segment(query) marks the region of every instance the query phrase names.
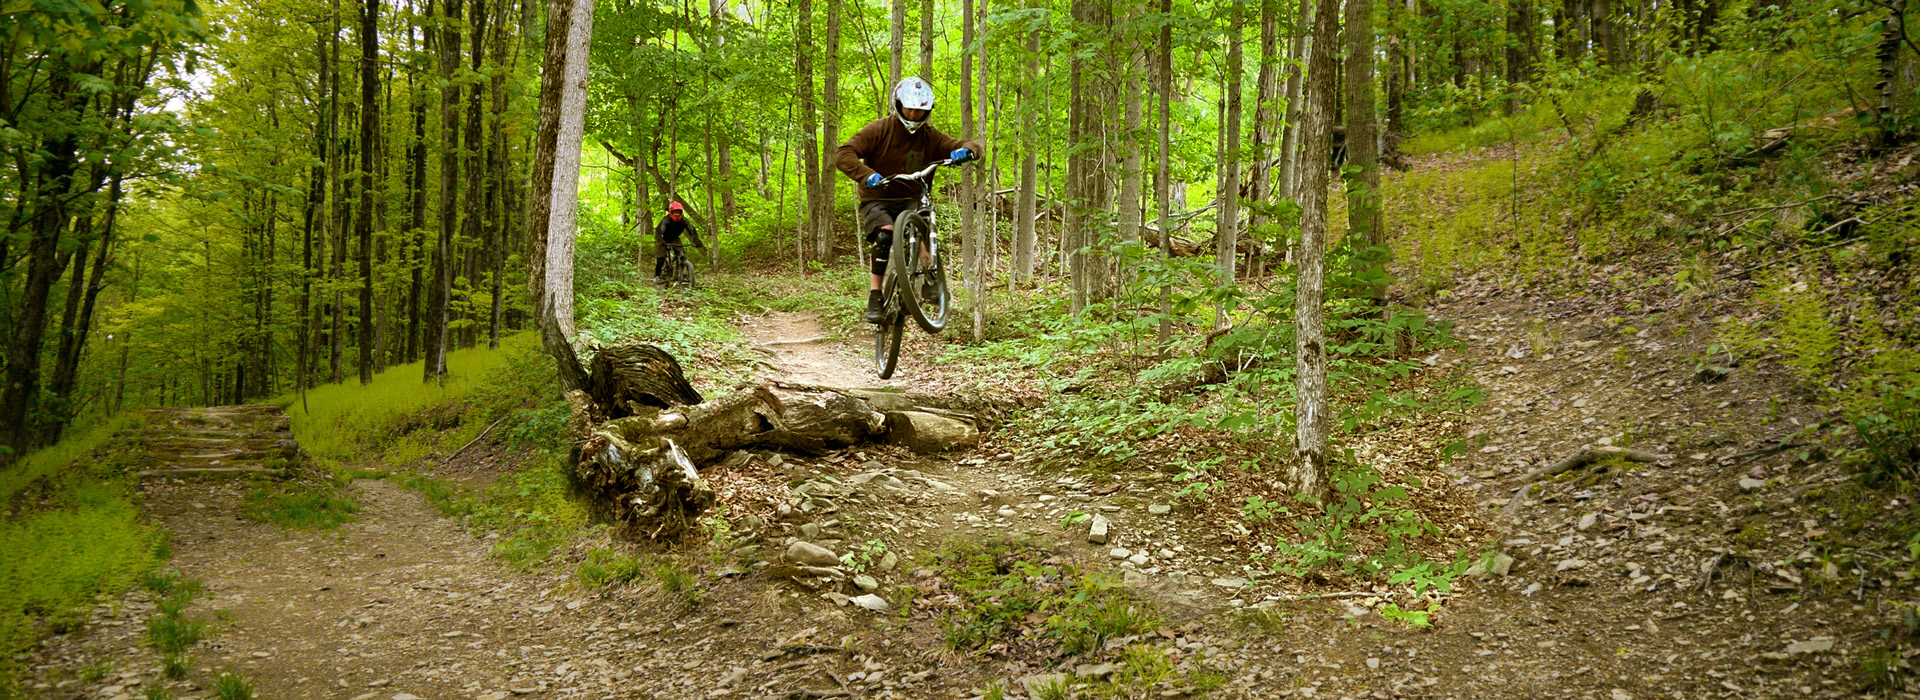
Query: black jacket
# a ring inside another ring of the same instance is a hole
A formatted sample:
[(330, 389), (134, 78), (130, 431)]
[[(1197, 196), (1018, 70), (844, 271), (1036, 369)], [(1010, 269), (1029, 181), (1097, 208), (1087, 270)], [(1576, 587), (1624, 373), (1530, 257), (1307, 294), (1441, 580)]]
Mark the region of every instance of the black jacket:
[(682, 233), (690, 234), (693, 246), (704, 250), (704, 244), (698, 234), (691, 225), (691, 221), (684, 215), (677, 221), (669, 214), (661, 220), (657, 226), (654, 233), (657, 241), (663, 244), (678, 244)]

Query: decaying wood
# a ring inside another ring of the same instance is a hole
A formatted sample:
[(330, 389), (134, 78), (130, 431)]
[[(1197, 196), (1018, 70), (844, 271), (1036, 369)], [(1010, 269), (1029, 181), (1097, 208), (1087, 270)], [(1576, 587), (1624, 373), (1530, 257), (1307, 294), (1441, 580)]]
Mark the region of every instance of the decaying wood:
[(893, 391), (779, 383), (740, 387), (706, 401), (688, 384), (677, 361), (665, 351), (649, 345), (628, 344), (602, 350), (594, 360), (586, 390), (568, 393), (573, 415), (571, 429), (576, 445), (570, 463), (576, 481), (590, 496), (597, 518), (613, 523), (628, 536), (671, 541), (687, 533), (716, 498), (698, 468), (742, 449), (770, 449), (811, 456), (866, 442), (893, 441), (927, 453), (970, 445), (1013, 404), (989, 399), (933, 396)]

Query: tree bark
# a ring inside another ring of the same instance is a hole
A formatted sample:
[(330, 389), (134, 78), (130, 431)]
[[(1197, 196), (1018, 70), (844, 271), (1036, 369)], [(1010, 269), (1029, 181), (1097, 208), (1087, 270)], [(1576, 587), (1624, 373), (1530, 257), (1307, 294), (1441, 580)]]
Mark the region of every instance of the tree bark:
[(934, 48), (933, 30), (935, 15), (935, 5), (934, 0), (921, 0), (920, 11), (920, 70), (919, 77), (930, 82), (933, 78), (933, 64)]
[[(1221, 175), (1217, 184), (1216, 259), (1219, 274), (1217, 284), (1224, 287), (1235, 284), (1239, 217), (1240, 147), (1240, 128), (1242, 105), (1241, 75), (1243, 68), (1243, 32), (1245, 8), (1242, 0), (1229, 0), (1230, 23), (1227, 42), (1225, 98), (1226, 103), (1223, 126)], [(1215, 329), (1225, 329), (1228, 325), (1228, 311), (1226, 301), (1216, 309)]]
[[(1156, 89), (1160, 99), (1158, 119), (1158, 160), (1154, 185), (1160, 240), (1161, 264), (1170, 264), (1172, 259), (1170, 219), (1171, 203), (1171, 109), (1174, 99), (1172, 84), (1172, 32), (1170, 23), (1163, 23), (1159, 34), (1155, 73)], [(1159, 325), (1158, 344), (1163, 354), (1171, 341), (1172, 321), (1171, 284), (1162, 284), (1160, 291), (1160, 310), (1162, 319)], [(1173, 0), (1161, 0), (1159, 8), (1164, 18), (1171, 18)]]
[[(906, 4), (907, 0), (892, 0), (891, 5), (889, 81), (886, 99), (890, 100), (891, 91), (902, 78), (905, 24), (907, 11)], [(880, 107), (882, 118), (886, 115), (888, 107), (884, 102)]]
[(1293, 31), (1291, 55), (1298, 66), (1290, 69), (1287, 81), (1287, 103), (1285, 111), (1285, 127), (1281, 137), (1281, 159), (1276, 177), (1278, 184), (1277, 199), (1299, 201), (1298, 181), (1301, 158), (1299, 140), (1301, 118), (1307, 103), (1303, 77), (1312, 40), (1312, 26), (1315, 0), (1298, 0), (1299, 16)]
[(550, 4), (542, 74), (529, 228), (529, 284), (544, 348), (554, 359), (562, 385), (571, 392), (586, 386), (587, 376), (573, 348), (573, 252), (578, 196), (578, 177), (583, 140), (594, 0), (556, 1)]
[(442, 79), (446, 83), (441, 92), (441, 142), (438, 238), (433, 255), (433, 281), (429, 291), (426, 327), (424, 331), (424, 378), (428, 381), (438, 381), (447, 373), (446, 356), (449, 340), (449, 312), (453, 273), (455, 235), (460, 223), (457, 201), (459, 178), (460, 87), (454, 78), (460, 61), (460, 34), (458, 29), (462, 0), (440, 0), (446, 3), (437, 51)]
[[(1375, 119), (1374, 31), (1372, 25), (1372, 0), (1346, 0), (1346, 55), (1344, 84), (1346, 96), (1346, 144), (1348, 164), (1358, 170), (1347, 183), (1348, 213), (1348, 233), (1355, 249), (1367, 249), (1355, 258), (1356, 265), (1365, 268), (1377, 267), (1384, 262), (1385, 239), (1382, 220), (1377, 125)], [(1385, 285), (1374, 285), (1366, 293), (1377, 301), (1385, 300)]]
[(1876, 107), (1876, 120), (1879, 130), (1877, 141), (1882, 148), (1890, 148), (1898, 144), (1900, 114), (1898, 96), (1901, 47), (1905, 36), (1904, 15), (1906, 0), (1888, 0), (1888, 16), (1883, 29), (1883, 37), (1878, 50), (1878, 103)]
[(1296, 458), (1290, 478), (1296, 493), (1319, 499), (1330, 491), (1325, 413), (1327, 406), (1327, 365), (1325, 344), (1324, 295), (1328, 180), (1332, 121), (1329, 107), (1334, 103), (1335, 55), (1339, 21), (1340, 0), (1320, 0), (1314, 19), (1313, 48), (1309, 55), (1307, 77), (1308, 106), (1301, 127), (1302, 156), (1299, 199), (1302, 211), (1301, 240), (1297, 258), (1296, 327)]
[(374, 370), (373, 268), (372, 261), (374, 200), (374, 168), (379, 121), (378, 88), (378, 28), (379, 0), (364, 0), (359, 25), (359, 37), (361, 45), (360, 78), (360, 203), (356, 227), (357, 249), (360, 283), (358, 293), (358, 367), (360, 383), (365, 384), (372, 382)]
[(818, 234), (822, 229), (819, 220), (823, 207), (820, 198), (822, 175), (820, 171), (821, 147), (817, 140), (818, 119), (815, 111), (812, 57), (812, 0), (796, 0), (795, 44), (797, 89), (800, 108), (798, 127), (801, 133), (801, 155), (806, 203), (802, 238), (813, 237), (815, 259), (824, 260), (827, 254), (827, 240)]
[[(46, 310), (50, 293), (63, 271), (63, 258), (58, 254), (59, 240), (69, 221), (68, 196), (77, 162), (77, 135), (74, 129), (62, 130), (45, 142), (44, 156), (35, 175), (35, 203), (26, 256), (26, 273), (6, 360), (6, 385), (0, 388), (0, 437), (11, 451), (0, 451), (0, 467), (12, 463), (33, 446), (34, 426), (29, 425), (28, 415), (39, 390), (41, 352), (46, 322)], [(76, 116), (85, 99), (72, 86), (71, 75), (75, 71), (57, 58), (46, 91), (54, 103)]]
[[(1013, 248), (1010, 258), (1010, 284), (1030, 282), (1033, 276), (1034, 254), (1037, 245), (1035, 223), (1037, 215), (1037, 181), (1038, 139), (1035, 128), (1021, 128), (1019, 137), (1023, 154), (1022, 158), (1020, 188), (1015, 225)], [(1029, 79), (1020, 82), (1019, 96), (1021, 115), (1030, 120), (1038, 113), (1033, 102), (1034, 86), (1040, 83), (1039, 32), (1029, 33), (1027, 41), (1028, 60), (1026, 73)]]
[(819, 191), (818, 237), (821, 242), (820, 255), (823, 259), (832, 254), (833, 244), (834, 192), (836, 168), (834, 162), (839, 140), (840, 101), (839, 72), (841, 5), (840, 0), (825, 0), (827, 21), (824, 50), (822, 92), (822, 138), (820, 150)]
[[(1247, 200), (1262, 205), (1270, 202), (1277, 136), (1281, 127), (1280, 80), (1279, 29), (1280, 0), (1260, 0), (1260, 54), (1252, 149), (1253, 161), (1247, 179)], [(1249, 212), (1247, 230), (1256, 234), (1264, 229), (1267, 217), (1262, 207), (1256, 206)], [(1249, 274), (1257, 272), (1250, 269)]]

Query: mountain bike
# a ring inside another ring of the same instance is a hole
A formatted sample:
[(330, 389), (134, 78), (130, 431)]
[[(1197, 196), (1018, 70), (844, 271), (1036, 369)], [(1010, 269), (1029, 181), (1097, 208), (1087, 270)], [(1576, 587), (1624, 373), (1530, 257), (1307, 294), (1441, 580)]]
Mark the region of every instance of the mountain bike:
[(662, 286), (682, 286), (693, 289), (696, 285), (694, 264), (686, 257), (684, 244), (667, 244), (666, 249), (666, 258), (661, 279)]
[(936, 218), (926, 180), (937, 168), (956, 164), (950, 159), (942, 159), (917, 172), (887, 178), (882, 182), (919, 182), (922, 186), (918, 204), (896, 216), (887, 269), (882, 278), (882, 322), (876, 325), (874, 357), (880, 379), (890, 379), (896, 367), (906, 320), (909, 316), (928, 334), (938, 334), (945, 328), (951, 301), (936, 228)]

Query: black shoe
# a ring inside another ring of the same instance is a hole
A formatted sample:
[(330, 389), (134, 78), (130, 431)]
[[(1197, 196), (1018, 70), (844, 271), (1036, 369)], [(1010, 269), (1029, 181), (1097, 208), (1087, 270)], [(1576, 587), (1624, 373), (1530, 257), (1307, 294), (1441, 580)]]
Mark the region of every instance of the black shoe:
[(868, 302), (864, 315), (864, 320), (868, 323), (877, 325), (883, 322), (883, 317), (881, 305), (881, 298), (878, 291), (870, 291)]

